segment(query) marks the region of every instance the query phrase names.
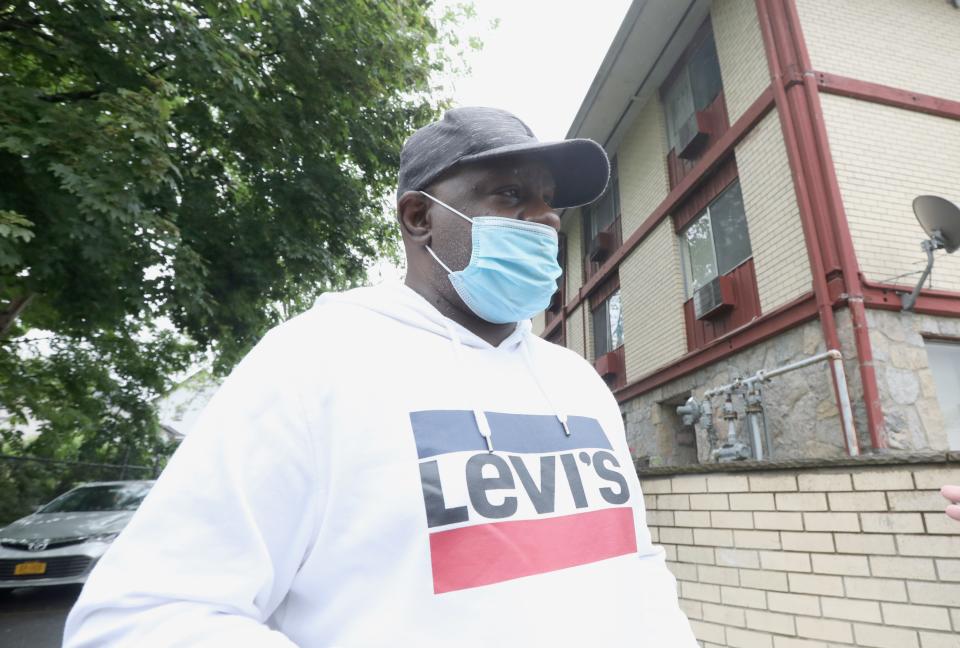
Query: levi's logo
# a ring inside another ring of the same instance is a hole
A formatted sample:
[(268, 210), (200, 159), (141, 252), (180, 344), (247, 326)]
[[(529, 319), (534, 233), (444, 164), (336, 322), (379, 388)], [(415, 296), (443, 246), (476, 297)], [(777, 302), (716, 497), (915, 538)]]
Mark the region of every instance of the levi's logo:
[(485, 412), (496, 452), (488, 453), (471, 410), (414, 411), (410, 416), (416, 442), (430, 544), (435, 594), (480, 586), (584, 564), (636, 552), (636, 540), (632, 507), (626, 506), (631, 496), (626, 478), (598, 421), (585, 417), (571, 417), (568, 422), (572, 435), (566, 436), (558, 420), (552, 416)]

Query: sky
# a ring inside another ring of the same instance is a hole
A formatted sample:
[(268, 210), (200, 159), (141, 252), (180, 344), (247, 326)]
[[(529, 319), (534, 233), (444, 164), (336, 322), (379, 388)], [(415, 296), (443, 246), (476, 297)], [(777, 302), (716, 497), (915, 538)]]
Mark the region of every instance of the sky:
[[(470, 53), (466, 59), (472, 70), (469, 75), (453, 81), (451, 95), (456, 105), (486, 105), (510, 110), (528, 124), (540, 140), (551, 140), (564, 138), (630, 4), (630, 0), (600, 0), (565, 2), (556, 0), (473, 0), (478, 17), (464, 25), (464, 36), (477, 35), (485, 45), (478, 54)], [(490, 30), (490, 22), (499, 18), (499, 26)], [(453, 4), (446, 0), (441, 0), (440, 6)]]

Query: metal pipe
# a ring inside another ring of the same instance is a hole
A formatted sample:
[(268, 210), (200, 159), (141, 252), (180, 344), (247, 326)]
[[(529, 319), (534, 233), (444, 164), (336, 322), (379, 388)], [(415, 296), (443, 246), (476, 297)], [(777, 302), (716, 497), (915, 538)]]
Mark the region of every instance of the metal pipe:
[(751, 412), (747, 415), (749, 420), (752, 436), (754, 454), (754, 458), (758, 461), (762, 461), (764, 458), (764, 454), (760, 428), (758, 420), (760, 415), (759, 412)]
[(902, 299), (902, 311), (912, 311), (914, 307), (922, 287), (931, 273), (934, 262), (934, 250), (938, 248), (934, 239), (923, 240), (921, 245), (927, 256), (927, 264), (920, 278), (912, 292), (906, 297)]
[[(839, 249), (839, 260), (852, 324), (864, 402), (866, 407), (867, 426), (873, 448), (880, 451), (888, 446), (884, 434), (884, 420), (866, 314), (860, 270), (845, 212), (827, 135), (825, 120), (819, 96), (819, 90), (805, 40), (802, 33), (801, 23), (795, 0), (786, 0), (779, 7), (792, 36), (802, 75), (803, 92), (806, 98), (807, 116), (813, 128), (813, 144), (821, 166), (823, 183), (832, 215), (830, 222), (832, 232)], [(834, 385), (840, 405), (839, 385)], [(827, 345), (831, 348), (839, 349), (839, 345)]]
[(839, 351), (834, 350), (830, 350), (771, 370), (760, 370), (750, 377), (743, 379), (738, 379), (731, 383), (709, 390), (704, 394), (704, 398), (709, 398), (720, 395), (740, 386), (749, 386), (755, 383), (761, 383), (784, 373), (805, 367), (828, 359), (834, 354), (842, 357)]
[(751, 376), (708, 390), (704, 395), (704, 399), (708, 401), (713, 397), (724, 394), (730, 395), (736, 389), (749, 388), (767, 381), (777, 376), (823, 361), (829, 361), (831, 372), (834, 378), (834, 385), (837, 392), (837, 402), (845, 444), (851, 456), (856, 456), (860, 454), (850, 399), (842, 360), (843, 356), (838, 350), (832, 349), (783, 366), (768, 370), (761, 369)]
[(837, 383), (840, 393), (839, 403), (840, 407), (841, 422), (848, 451), (851, 456), (856, 456), (860, 454), (859, 445), (854, 425), (853, 413), (848, 391), (842, 357), (839, 352), (828, 352), (835, 374), (838, 378)]

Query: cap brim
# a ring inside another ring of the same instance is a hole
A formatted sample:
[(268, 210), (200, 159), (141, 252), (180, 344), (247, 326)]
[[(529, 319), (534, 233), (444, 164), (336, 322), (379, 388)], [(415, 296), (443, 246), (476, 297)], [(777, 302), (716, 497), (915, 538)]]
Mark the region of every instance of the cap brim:
[(468, 163), (517, 156), (529, 156), (543, 161), (552, 173), (556, 186), (552, 208), (571, 208), (591, 203), (602, 195), (609, 181), (610, 173), (610, 163), (605, 151), (598, 143), (588, 139), (571, 139), (552, 142), (531, 142), (504, 146), (461, 158), (458, 163)]

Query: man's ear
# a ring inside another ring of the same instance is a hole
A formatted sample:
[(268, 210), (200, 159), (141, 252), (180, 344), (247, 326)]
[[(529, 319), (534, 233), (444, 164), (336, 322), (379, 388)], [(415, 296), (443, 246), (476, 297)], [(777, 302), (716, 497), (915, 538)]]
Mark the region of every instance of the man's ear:
[(413, 191), (407, 191), (398, 199), (398, 218), (404, 237), (413, 242), (426, 245), (430, 243), (432, 231), (432, 219), (430, 213), (431, 202), (419, 192)]

